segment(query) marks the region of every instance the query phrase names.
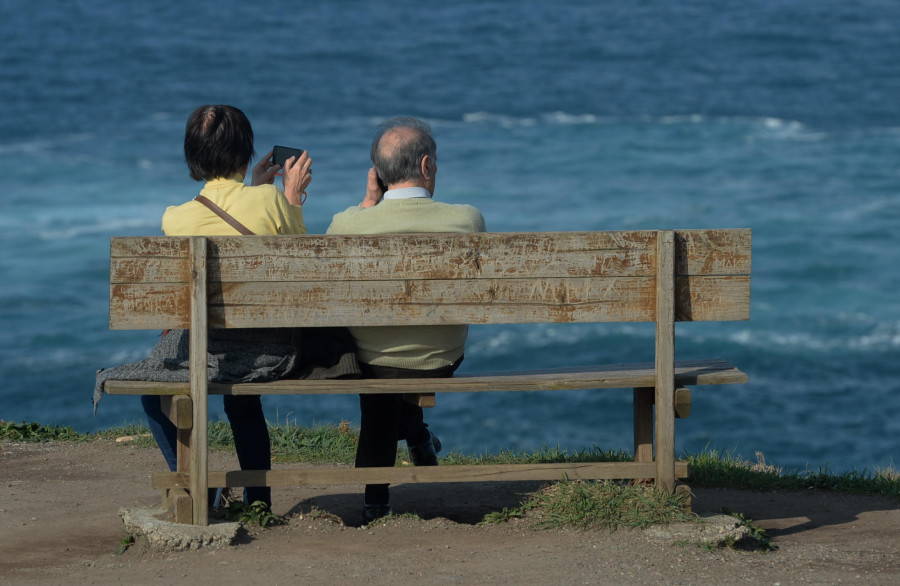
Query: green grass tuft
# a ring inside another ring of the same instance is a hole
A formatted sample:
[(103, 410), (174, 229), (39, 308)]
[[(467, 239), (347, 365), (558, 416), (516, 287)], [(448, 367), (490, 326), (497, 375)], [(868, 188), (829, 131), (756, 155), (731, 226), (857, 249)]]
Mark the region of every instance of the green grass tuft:
[(786, 471), (768, 464), (761, 452), (756, 452), (757, 462), (752, 462), (730, 452), (707, 450), (699, 454), (687, 456), (690, 466), (690, 475), (686, 482), (692, 486), (698, 487), (735, 488), (749, 490), (807, 490), (812, 489), (859, 494), (887, 496), (900, 499), (900, 476), (891, 468), (872, 473), (853, 471), (837, 474), (830, 472), (827, 466), (816, 470)]
[(621, 527), (644, 528), (651, 525), (694, 520), (693, 516), (684, 510), (684, 496), (672, 495), (650, 486), (628, 485), (606, 481), (562, 481), (548, 486), (533, 495), (520, 507), (486, 515), (482, 523), (493, 524), (519, 517), (535, 518), (531, 526), (538, 528), (606, 529), (612, 531)]
[(0, 439), (36, 443), (54, 441), (88, 441), (92, 438), (91, 434), (84, 434), (77, 432), (72, 427), (63, 427), (44, 425), (33, 422), (14, 423), (0, 420)]
[(119, 543), (113, 553), (114, 556), (118, 556), (123, 554), (135, 543), (135, 539), (133, 535), (127, 534)]
[(223, 507), (215, 512), (214, 516), (232, 522), (239, 522), (249, 525), (256, 525), (262, 527), (287, 524), (287, 520), (274, 513), (263, 501), (256, 501), (250, 504), (246, 504), (241, 501), (234, 501)]

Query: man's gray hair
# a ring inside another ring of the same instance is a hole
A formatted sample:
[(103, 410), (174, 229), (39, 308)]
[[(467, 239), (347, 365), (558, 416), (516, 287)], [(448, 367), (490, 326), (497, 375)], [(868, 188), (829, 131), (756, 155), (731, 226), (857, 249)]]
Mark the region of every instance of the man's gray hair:
[[(436, 152), (436, 143), (432, 135), (430, 126), (423, 121), (412, 117), (397, 117), (379, 125), (371, 147), (371, 159), (374, 167), (380, 179), (387, 185), (394, 184), (418, 178), (420, 173), (419, 166), (423, 156), (429, 156), (434, 163), (437, 159)], [(413, 139), (403, 142), (396, 148), (385, 154), (379, 147), (379, 143), (387, 132), (397, 128), (407, 128), (413, 130)]]

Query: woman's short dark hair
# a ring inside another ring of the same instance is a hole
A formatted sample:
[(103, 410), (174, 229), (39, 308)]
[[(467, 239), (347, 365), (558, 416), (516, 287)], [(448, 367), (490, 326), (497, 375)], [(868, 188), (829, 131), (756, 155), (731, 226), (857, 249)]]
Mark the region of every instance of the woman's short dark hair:
[[(432, 162), (436, 162), (436, 143), (431, 133), (430, 125), (421, 120), (410, 117), (398, 117), (387, 121), (379, 126), (371, 146), (370, 154), (373, 165), (380, 179), (388, 185), (398, 183), (418, 177), (419, 171), (419, 165), (423, 157), (427, 155), (431, 158)], [(383, 135), (394, 128), (410, 128), (413, 132), (414, 139), (404, 142), (390, 153), (384, 153), (379, 144)]]
[(205, 105), (198, 108), (190, 115), (186, 126), (184, 146), (185, 159), (190, 171), (190, 175), (194, 180), (201, 181), (230, 176), (249, 164), (255, 153), (253, 146), (254, 142), (253, 130), (246, 115), (240, 109), (227, 105)]

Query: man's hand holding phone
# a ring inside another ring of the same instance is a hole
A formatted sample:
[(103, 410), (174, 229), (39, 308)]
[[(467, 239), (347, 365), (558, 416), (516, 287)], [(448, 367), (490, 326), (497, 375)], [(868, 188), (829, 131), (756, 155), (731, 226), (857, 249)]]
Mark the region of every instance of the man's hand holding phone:
[(360, 207), (366, 208), (375, 206), (383, 199), (384, 193), (388, 190), (379, 177), (374, 167), (371, 167), (368, 173), (367, 180), (366, 193), (364, 199), (360, 205)]

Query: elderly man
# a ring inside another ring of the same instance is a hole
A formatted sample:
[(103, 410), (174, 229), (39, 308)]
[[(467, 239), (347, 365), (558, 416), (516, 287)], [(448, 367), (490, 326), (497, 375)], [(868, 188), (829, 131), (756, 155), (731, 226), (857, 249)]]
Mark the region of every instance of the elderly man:
[[(473, 206), (435, 202), (433, 198), (437, 168), (436, 143), (427, 124), (415, 118), (395, 118), (380, 126), (371, 146), (372, 167), (368, 173), (366, 194), (362, 203), (335, 215), (328, 230), (329, 234), (366, 234), (440, 232), (468, 233), (485, 231), (485, 224), (481, 213)], [(451, 377), (462, 361), (467, 332), (466, 325), (443, 326), (363, 327), (351, 328), (364, 376), (368, 378), (432, 378)], [(400, 395), (382, 394), (378, 395), (360, 395), (361, 415), (360, 439), (355, 461), (356, 467), (389, 467), (395, 464), (398, 440), (406, 440), (414, 465), (436, 465), (441, 443), (424, 422), (422, 408), (402, 400)], [(366, 485), (363, 521), (368, 522), (391, 513), (388, 485)]]

